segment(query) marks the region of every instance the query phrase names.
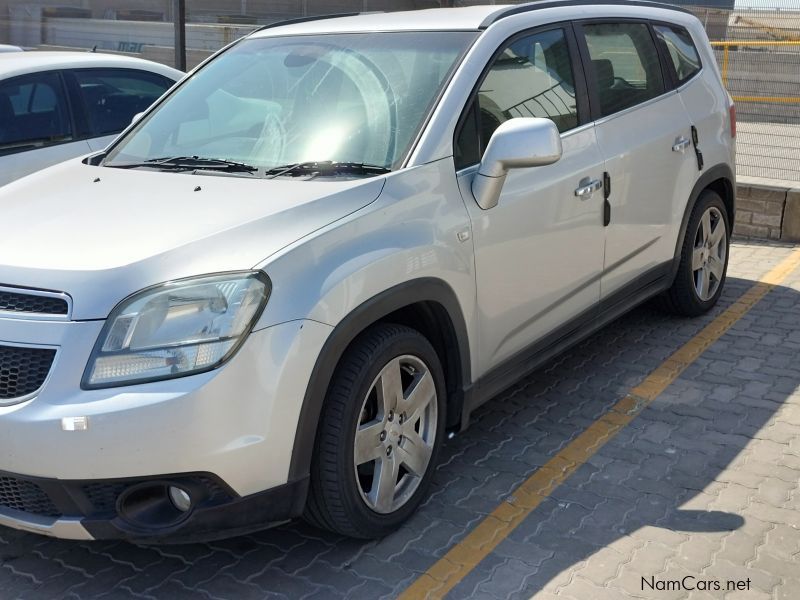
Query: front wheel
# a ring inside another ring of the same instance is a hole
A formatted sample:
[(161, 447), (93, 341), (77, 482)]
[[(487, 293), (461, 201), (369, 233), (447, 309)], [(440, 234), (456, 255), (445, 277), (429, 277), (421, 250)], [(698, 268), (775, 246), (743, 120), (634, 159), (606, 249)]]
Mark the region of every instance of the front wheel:
[(730, 243), (730, 226), (726, 207), (720, 196), (711, 190), (706, 190), (699, 197), (688, 223), (677, 274), (672, 286), (662, 297), (664, 307), (672, 313), (687, 316), (698, 316), (710, 310), (717, 302), (722, 292), (726, 276)]
[(426, 338), (413, 329), (400, 325), (380, 324), (361, 334), (343, 356), (325, 400), (312, 463), (310, 493), (305, 517), (313, 524), (351, 537), (364, 538), (382, 537), (395, 529), (411, 515), (425, 494), (443, 437), (445, 417), (445, 390), (443, 373), (437, 354)]

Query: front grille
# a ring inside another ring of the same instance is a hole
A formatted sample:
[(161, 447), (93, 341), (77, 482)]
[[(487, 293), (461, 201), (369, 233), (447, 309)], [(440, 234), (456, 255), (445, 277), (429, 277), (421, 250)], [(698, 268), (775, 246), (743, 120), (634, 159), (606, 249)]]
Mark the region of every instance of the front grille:
[(36, 483), (7, 476), (0, 476), (0, 506), (33, 514), (58, 518), (61, 514), (45, 492)]
[(64, 298), (32, 294), (20, 292), (11, 291), (7, 290), (0, 290), (0, 311), (20, 313), (28, 313), (58, 315), (68, 315), (68, 303)]
[(36, 391), (42, 386), (50, 370), (56, 353), (55, 349), (32, 348), (0, 345), (0, 401), (5, 401), (23, 397)]

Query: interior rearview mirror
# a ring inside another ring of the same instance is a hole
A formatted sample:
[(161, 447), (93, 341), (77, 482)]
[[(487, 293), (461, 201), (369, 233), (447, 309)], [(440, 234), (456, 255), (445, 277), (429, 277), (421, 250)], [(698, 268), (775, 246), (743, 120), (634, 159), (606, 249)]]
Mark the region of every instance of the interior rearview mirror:
[(559, 131), (552, 120), (541, 118), (513, 118), (502, 123), (492, 135), (478, 170), (472, 182), (472, 192), (479, 206), (484, 209), (489, 209), (497, 205), (506, 176), (510, 169), (534, 167), (552, 164), (561, 159), (562, 147)]

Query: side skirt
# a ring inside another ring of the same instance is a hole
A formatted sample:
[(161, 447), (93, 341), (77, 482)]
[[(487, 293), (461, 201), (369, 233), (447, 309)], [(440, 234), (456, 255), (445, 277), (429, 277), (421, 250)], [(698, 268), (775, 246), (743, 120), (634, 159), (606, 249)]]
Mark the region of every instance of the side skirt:
[(462, 413), (461, 428), (462, 432), (468, 425), (471, 413), (481, 405), (563, 352), (642, 303), (669, 288), (673, 279), (673, 261), (669, 260), (639, 276), (627, 285), (599, 303), (558, 328), (486, 374), (464, 391), (464, 407)]

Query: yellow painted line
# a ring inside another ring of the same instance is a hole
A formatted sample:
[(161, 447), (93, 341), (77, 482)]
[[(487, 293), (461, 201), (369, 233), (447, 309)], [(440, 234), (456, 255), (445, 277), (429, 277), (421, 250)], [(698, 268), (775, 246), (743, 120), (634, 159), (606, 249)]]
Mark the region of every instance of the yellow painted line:
[(795, 46), (800, 45), (800, 40), (781, 41), (775, 40), (742, 40), (738, 41), (734, 40), (729, 40), (725, 41), (714, 41), (710, 42), (712, 46), (717, 47), (746, 46), (762, 46), (766, 47)]
[(800, 103), (800, 97), (787, 97), (753, 96), (732, 96), (734, 102), (751, 102), (774, 103), (782, 103), (793, 104)]
[(451, 590), (503, 541), (507, 536), (561, 484), (650, 404), (695, 360), (748, 312), (776, 286), (781, 284), (800, 263), (800, 248), (798, 248), (750, 288), (735, 302), (649, 374), (623, 398), (518, 487), (512, 496), (502, 503), (476, 526), (471, 532), (400, 595), (400, 600), (441, 599)]
[(723, 83), (727, 88), (728, 80), (729, 49), (729, 45), (724, 47), (723, 57), (722, 74)]

